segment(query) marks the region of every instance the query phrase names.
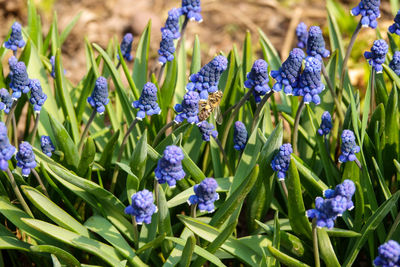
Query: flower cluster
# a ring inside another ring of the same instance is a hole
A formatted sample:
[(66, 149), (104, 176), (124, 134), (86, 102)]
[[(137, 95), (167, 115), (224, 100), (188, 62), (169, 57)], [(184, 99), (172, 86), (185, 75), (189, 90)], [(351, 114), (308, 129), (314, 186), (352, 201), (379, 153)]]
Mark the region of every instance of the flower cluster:
[(388, 53), (388, 46), (386, 42), (382, 39), (379, 39), (374, 41), (373, 45), (370, 52), (368, 51), (365, 52), (364, 55), (365, 58), (368, 59), (369, 64), (373, 67), (374, 70), (378, 73), (382, 72), (383, 68), (382, 65), (385, 61), (386, 54)]
[(324, 38), (323, 38), (321, 29), (317, 26), (311, 26), (308, 33), (307, 46), (307, 52), (308, 56), (316, 57), (319, 59), (325, 58), (329, 56), (330, 54), (329, 49), (328, 51), (325, 47), (325, 43)]
[(223, 55), (217, 56), (211, 61), (201, 68), (199, 72), (191, 75), (190, 80), (191, 82), (187, 84), (187, 90), (191, 91), (195, 91), (199, 93), (201, 99), (208, 99), (209, 93), (215, 93), (218, 89), (218, 85), (221, 75), (227, 68), (228, 61)]
[(136, 219), (137, 224), (141, 224), (144, 222), (146, 224), (150, 224), (151, 222), (151, 218), (154, 213), (157, 212), (157, 208), (154, 204), (153, 194), (149, 191), (146, 188), (145, 190), (139, 191), (136, 193), (131, 197), (132, 203), (132, 204), (125, 208), (125, 213), (128, 214), (135, 216), (135, 221)]
[(308, 37), (307, 26), (304, 22), (300, 22), (296, 28), (296, 32), (297, 40), (298, 40), (297, 47), (302, 48), (306, 48), (307, 42)]
[(173, 40), (174, 40), (174, 36), (172, 32), (171, 31), (167, 29), (163, 29), (162, 32), (162, 39), (160, 43), (160, 49), (158, 50), (159, 58), (160, 59), (158, 59), (161, 64), (165, 64), (167, 61), (171, 61), (175, 58), (174, 57), (175, 48)]
[(188, 203), (192, 205), (197, 204), (199, 208), (200, 211), (206, 211), (210, 213), (214, 212), (215, 209), (214, 202), (219, 199), (219, 194), (215, 191), (218, 187), (218, 185), (215, 179), (211, 178), (205, 178), (201, 183), (194, 186), (194, 189), (195, 195), (190, 196), (188, 200)]
[(183, 170), (181, 161), (184, 159), (184, 155), (180, 147), (173, 145), (165, 147), (167, 148), (164, 151), (163, 156), (158, 162), (157, 166), (155, 170), (155, 176), (158, 181), (158, 183), (162, 184), (167, 183), (171, 187), (175, 187), (176, 182), (184, 178), (185, 174), (184, 170)]
[(11, 96), (7, 90), (3, 88), (1, 89), (0, 90), (0, 110), (4, 110), (5, 113), (8, 114), (13, 103), (13, 100)]
[(389, 66), (399, 77), (400, 75), (400, 51), (396, 51), (394, 54), (392, 59), (390, 63), (389, 62)]
[(289, 53), (289, 57), (283, 62), (281, 67), (277, 70), (271, 71), (271, 75), (277, 82), (273, 85), (273, 89), (276, 93), (284, 88), (284, 92), (289, 95), (293, 94), (293, 88), (296, 87), (301, 73), (302, 63), (305, 57), (304, 53), (300, 48), (295, 48)]
[(11, 78), (10, 87), (13, 91), (12, 97), (13, 99), (17, 99), (21, 97), (22, 93), (28, 93), (29, 91), (30, 80), (28, 76), (26, 67), (24, 63), (25, 62), (19, 62), (17, 63), (11, 63), (14, 65), (10, 65), (11, 70), (10, 73)]
[(35, 79), (32, 79), (30, 83), (31, 94), (30, 97), (30, 102), (33, 106), (34, 104), (34, 111), (39, 113), (43, 105), (47, 98), (47, 94), (43, 93), (41, 85), (39, 80)]
[(216, 138), (218, 136), (218, 132), (215, 130), (213, 129), (215, 128), (213, 124), (209, 123), (206, 121), (202, 121), (196, 125), (198, 126), (198, 127), (202, 136), (202, 140), (207, 142), (210, 141), (210, 137)]
[(291, 144), (287, 143), (281, 146), (278, 153), (273, 159), (271, 163), (271, 166), (274, 171), (277, 172), (277, 176), (279, 180), (283, 180), (286, 178), (286, 174), (289, 168), (290, 163), (291, 159), (291, 155), (293, 152)]
[(320, 60), (314, 57), (307, 57), (305, 61), (305, 67), (300, 77), (297, 87), (293, 88), (293, 92), (295, 96), (303, 96), (303, 101), (307, 103), (314, 102), (317, 106), (320, 102), (319, 94), (323, 91), (325, 87), (321, 80), (321, 64), (322, 64)]
[(333, 228), (334, 222), (338, 216), (340, 216), (347, 210), (351, 210), (354, 206), (352, 201), (352, 197), (355, 192), (355, 187), (354, 183), (350, 180), (344, 180), (343, 183), (336, 186), (335, 190), (329, 189), (324, 192), (325, 199), (321, 197), (317, 197), (315, 201), (315, 209), (311, 209), (306, 212), (307, 217), (312, 219), (315, 218), (317, 227), (321, 228), (326, 227), (329, 229)]
[(94, 108), (96, 108), (96, 111), (101, 114), (104, 113), (105, 109), (105, 104), (106, 106), (109, 102), (108, 95), (108, 87), (106, 78), (100, 76), (96, 81), (94, 89), (91, 95), (87, 100), (90, 105)]
[(32, 149), (31, 145), (27, 142), (22, 142), (19, 147), (19, 150), (16, 155), (17, 165), (19, 167), (22, 169), (22, 175), (27, 177), (30, 173), (32, 168), (35, 168), (37, 164), (35, 160), (35, 156), (32, 150)]
[(21, 31), (21, 26), (18, 22), (14, 22), (11, 29), (12, 29), (10, 37), (4, 44), (5, 48), (12, 50), (15, 52), (16, 52), (18, 48), (22, 48), (25, 46), (25, 42), (23, 39)]
[(7, 134), (7, 128), (3, 122), (0, 122), (0, 169), (4, 171), (8, 170), (8, 160), (10, 160), (14, 154), (16, 150), (15, 147), (10, 144)]
[(199, 94), (194, 91), (190, 91), (185, 94), (183, 99), (182, 104), (176, 104), (175, 107), (175, 111), (179, 113), (180, 114), (177, 114), (174, 120), (176, 123), (180, 123), (187, 119), (188, 123), (194, 124), (199, 122), (198, 113), (198, 103), (200, 99)]
[[(128, 61), (132, 61), (133, 60), (133, 56), (131, 54), (133, 38), (133, 35), (130, 33), (126, 33), (128, 34), (125, 34), (122, 41), (121, 42), (120, 47), (123, 58)], [(120, 59), (118, 54), (116, 58)]]
[(200, 13), (201, 12), (200, 1), (201, 0), (182, 0), (182, 14), (186, 15), (187, 18), (191, 20), (196, 20), (197, 22), (201, 22), (204, 20), (203, 19)]
[(41, 144), (41, 148), (43, 153), (50, 157), (52, 156), (52, 154), (55, 150), (55, 148), (49, 136), (42, 135), (40, 140)]
[(263, 96), (271, 91), (271, 90), (268, 84), (269, 80), (268, 71), (268, 65), (266, 61), (262, 59), (259, 59), (254, 62), (250, 72), (247, 75), (247, 79), (244, 84), (246, 88), (250, 88), (248, 89), (254, 88), (253, 94), (255, 98), (255, 102), (258, 103), (261, 101), (261, 96)]
[(354, 155), (360, 151), (360, 147), (356, 145), (354, 133), (350, 130), (343, 130), (341, 137), (342, 141), (341, 150), (341, 154), (339, 157), (339, 162), (343, 163), (348, 161), (352, 161), (356, 160), (356, 155)]
[(11, 79), (13, 75), (13, 72), (18, 62), (18, 59), (14, 56), (13, 56), (9, 58), (8, 62), (10, 70), (9, 74), (10, 78)]
[(329, 134), (332, 128), (332, 119), (330, 113), (327, 111), (326, 111), (322, 114), (321, 119), (321, 123), (319, 128), (318, 131), (317, 131), (320, 136), (327, 135)]
[(182, 9), (180, 8), (172, 8), (168, 13), (168, 17), (165, 24), (165, 27), (161, 28), (161, 31), (165, 30), (163, 29), (167, 29), (172, 32), (173, 38), (174, 39), (179, 39), (181, 35), (180, 32), (179, 23), (179, 19), (182, 14)]
[(146, 114), (150, 116), (153, 115), (162, 113), (161, 112), (161, 110), (157, 102), (157, 88), (153, 83), (149, 82), (147, 82), (144, 86), (140, 97), (139, 100), (133, 102), (132, 105), (134, 108), (138, 108), (139, 110), (137, 113), (136, 118), (140, 120), (144, 118)]
[(233, 139), (234, 143), (234, 148), (239, 151), (243, 151), (246, 146), (248, 138), (248, 134), (245, 125), (240, 121), (236, 121), (234, 125), (234, 135)]
[(378, 251), (378, 255), (375, 259), (374, 261), (374, 265), (384, 267), (391, 267), (400, 266), (400, 244), (393, 240), (389, 240), (389, 241), (379, 246)]
[(390, 33), (400, 35), (400, 10), (399, 10), (394, 19), (394, 23), (390, 26), (389, 25), (389, 29), (388, 29)]
[(358, 6), (354, 7), (351, 11), (352, 16), (357, 16), (361, 14), (362, 18), (361, 19), (361, 25), (364, 27), (370, 27), (374, 29), (377, 27), (377, 20), (380, 16), (380, 9), (379, 11), (380, 4), (380, 0), (361, 0), (361, 1)]

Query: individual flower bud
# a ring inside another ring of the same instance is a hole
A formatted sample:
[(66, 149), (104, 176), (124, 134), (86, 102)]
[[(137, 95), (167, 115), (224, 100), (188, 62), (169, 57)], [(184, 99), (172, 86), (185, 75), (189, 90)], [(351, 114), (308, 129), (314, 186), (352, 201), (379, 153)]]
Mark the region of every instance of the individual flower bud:
[(330, 54), (329, 49), (328, 51), (325, 47), (325, 43), (324, 38), (323, 38), (321, 29), (317, 26), (311, 26), (308, 33), (307, 46), (307, 52), (308, 56), (316, 57), (317, 58), (321, 60), (324, 58), (328, 57)]
[(188, 123), (194, 124), (199, 122), (198, 113), (198, 104), (200, 99), (198, 93), (194, 91), (190, 91), (185, 94), (183, 99), (182, 104), (176, 104), (175, 107), (175, 111), (178, 112), (174, 120), (177, 123), (182, 123), (186, 118)]
[(36, 167), (37, 165), (36, 161), (35, 160), (35, 156), (32, 149), (31, 145), (27, 142), (22, 142), (19, 147), (19, 149), (16, 155), (17, 165), (19, 167), (22, 169), (22, 175), (25, 176), (29, 176), (31, 169)]
[(137, 113), (137, 119), (142, 120), (145, 116), (146, 114), (150, 116), (153, 115), (162, 113), (161, 112), (161, 110), (157, 102), (157, 88), (153, 83), (149, 82), (147, 82), (144, 86), (140, 97), (139, 100), (133, 102), (132, 105), (134, 108), (138, 108), (139, 110)]
[(155, 170), (155, 176), (159, 184), (167, 183), (171, 187), (175, 187), (177, 182), (185, 177), (185, 173), (183, 169), (181, 161), (184, 159), (184, 155), (180, 147), (173, 145), (165, 147), (167, 148), (164, 151), (163, 156), (158, 162), (157, 166)]
[(387, 267), (391, 267), (400, 266), (400, 244), (393, 240), (390, 240), (378, 247), (378, 256), (375, 258), (374, 263), (375, 266)]
[(255, 98), (255, 102), (258, 103), (261, 101), (261, 96), (263, 96), (271, 91), (271, 90), (268, 84), (269, 80), (268, 71), (268, 65), (266, 61), (262, 59), (257, 59), (254, 63), (249, 73), (247, 73), (247, 79), (244, 84), (246, 88), (250, 88), (248, 89), (254, 88), (253, 94)]
[(159, 61), (162, 65), (163, 64), (167, 63), (167, 61), (172, 61), (174, 58), (175, 46), (173, 40), (174, 40), (173, 36), (174, 37), (173, 33), (169, 30), (168, 29), (164, 29), (163, 31), (162, 29), (162, 39), (160, 43), (160, 48), (158, 51), (159, 57)]
[[(126, 33), (128, 34), (125, 34), (122, 41), (120, 45), (121, 52), (123, 56), (124, 59), (128, 61), (132, 61), (133, 60), (133, 56), (131, 54), (133, 38), (133, 35), (130, 33)], [(116, 58), (120, 59), (118, 54)]]
[(356, 153), (360, 152), (360, 147), (356, 145), (354, 133), (350, 130), (343, 130), (341, 137), (342, 141), (341, 150), (341, 154), (339, 157), (339, 162), (344, 163), (348, 161), (355, 161), (356, 159)]
[(21, 31), (21, 26), (18, 22), (14, 22), (13, 26), (12, 24), (12, 29), (10, 37), (4, 44), (5, 48), (12, 50), (15, 52), (16, 52), (18, 48), (22, 48), (25, 46), (25, 42), (23, 39)]
[(321, 136), (325, 135), (324, 136), (329, 134), (332, 128), (332, 119), (330, 113), (327, 111), (326, 111), (322, 114), (321, 118), (321, 122), (320, 127), (317, 132)]
[(182, 14), (186, 15), (187, 18), (191, 20), (196, 20), (197, 22), (201, 22), (204, 20), (203, 19), (200, 13), (201, 11), (200, 0), (182, 0)]
[(96, 80), (95, 86), (91, 95), (87, 100), (90, 105), (94, 108), (96, 108), (96, 111), (101, 114), (104, 113), (105, 109), (105, 105), (109, 104), (108, 91), (107, 79), (101, 76)]
[(248, 134), (245, 125), (240, 121), (236, 121), (234, 125), (234, 135), (233, 139), (234, 143), (234, 148), (239, 151), (243, 151), (246, 146), (248, 139)]
[(377, 20), (380, 16), (380, 9), (379, 11), (380, 4), (380, 0), (361, 0), (358, 6), (354, 7), (351, 11), (351, 15), (356, 16), (360, 15), (362, 16), (361, 21), (361, 25), (364, 27), (370, 27), (374, 29), (377, 27)]
[(12, 73), (11, 78), (10, 87), (13, 91), (12, 97), (13, 99), (17, 99), (21, 97), (22, 93), (28, 93), (30, 88), (29, 87), (30, 82), (24, 62), (19, 62), (12, 66)]
[(41, 148), (43, 153), (50, 157), (52, 156), (52, 154), (55, 150), (55, 148), (49, 136), (42, 135), (40, 140), (41, 142)]
[(189, 204), (193, 205), (197, 204), (201, 212), (206, 211), (210, 213), (214, 212), (215, 209), (214, 202), (219, 199), (219, 195), (216, 191), (217, 187), (218, 189), (218, 184), (214, 178), (205, 178), (201, 183), (194, 186), (194, 189), (195, 195), (191, 195), (188, 200)]
[(152, 215), (157, 212), (157, 208), (154, 202), (153, 196), (152, 192), (151, 192), (146, 189), (139, 191), (132, 196), (131, 201), (132, 199), (132, 204), (125, 208), (125, 213), (134, 216), (137, 224), (141, 225), (144, 221), (145, 224), (149, 224), (151, 223)]
[(388, 53), (388, 46), (386, 42), (382, 39), (377, 39), (379, 40), (375, 40), (371, 49), (371, 52), (367, 51), (364, 54), (364, 58), (368, 59), (369, 65), (371, 65), (374, 70), (378, 73), (382, 72), (383, 68), (382, 65), (385, 61), (386, 54)]
[(32, 81), (31, 79), (30, 87), (31, 91), (30, 102), (34, 107), (34, 111), (38, 113), (39, 113), (43, 105), (47, 98), (47, 96), (42, 90), (42, 88), (39, 80), (35, 79), (33, 79)]
[(291, 144), (287, 143), (282, 145), (279, 149), (278, 155), (277, 153), (271, 162), (271, 166), (273, 170), (278, 173), (277, 174), (278, 180), (283, 180), (286, 178), (286, 174), (289, 168), (290, 163), (291, 159), (291, 155), (293, 152)]
[(201, 121), (201, 122), (197, 124), (197, 125), (202, 135), (202, 140), (207, 142), (210, 141), (210, 137), (216, 138), (218, 136), (218, 132), (215, 130), (214, 130), (215, 128), (213, 124), (209, 123), (206, 121)]
[(298, 48), (306, 48), (307, 42), (308, 37), (307, 26), (304, 22), (300, 22), (296, 28), (296, 34), (298, 42), (297, 45)]

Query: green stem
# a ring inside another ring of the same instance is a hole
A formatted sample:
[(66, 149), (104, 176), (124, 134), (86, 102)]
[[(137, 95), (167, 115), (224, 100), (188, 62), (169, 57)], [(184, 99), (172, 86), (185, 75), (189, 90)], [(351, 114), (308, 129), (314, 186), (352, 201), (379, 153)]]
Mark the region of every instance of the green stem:
[(33, 128), (31, 140), (31, 143), (33, 146), (35, 138), (37, 133), (39, 121), (40, 119), (40, 113), (41, 112), (37, 113), (35, 120), (34, 128)]
[(315, 267), (320, 267), (319, 250), (318, 243), (318, 239), (316, 223), (316, 218), (314, 218), (312, 222), (312, 229), (313, 243), (314, 257), (315, 263)]
[(164, 63), (163, 63), (160, 68), (160, 70), (158, 74), (157, 81), (158, 86), (162, 87), (161, 86), (160, 84), (165, 68), (166, 64)]
[(33, 218), (34, 218), (33, 214), (29, 208), (22, 195), (17, 185), (13, 175), (9, 169), (7, 168), (6, 172), (9, 178), (13, 189), (16, 196), (26, 213), (32, 217)]
[(372, 108), (370, 108), (370, 115), (372, 112), (372, 110), (374, 110), (376, 105), (375, 100), (375, 78), (376, 72), (372, 67), (371, 74), (371, 104), (370, 104)]
[(300, 119), (302, 112), (305, 106), (305, 103), (303, 98), (298, 108), (295, 119), (293, 131), (292, 138), (293, 153), (298, 154), (297, 144), (298, 136), (298, 131)]
[(88, 121), (87, 122), (82, 135), (78, 145), (78, 151), (80, 152), (82, 149), (84, 142), (84, 141), (89, 130), (89, 128), (94, 119), (95, 116), (97, 112), (96, 109), (93, 109), (92, 113)]
[(180, 39), (178, 43), (175, 51), (179, 51), (179, 49), (182, 44), (186, 30), (188, 22), (189, 22), (189, 20), (187, 16), (185, 16), (185, 19), (182, 25), (181, 32), (181, 34)]
[(362, 166), (358, 159), (357, 158), (354, 160), (357, 165), (358, 166), (360, 170), (362, 170)]
[(252, 127), (251, 128), (251, 132), (253, 132), (254, 128), (255, 127), (257, 123), (262, 109), (265, 104), (272, 95), (274, 92), (272, 89), (268, 94), (264, 96), (262, 100), (258, 105), (253, 117)]
[(197, 204), (193, 204), (192, 206), (191, 204), (191, 216), (192, 218), (196, 218), (196, 214)]
[(249, 89), (247, 93), (240, 99), (238, 103), (228, 108), (222, 115), (225, 118), (231, 111), (235, 109), (235, 110), (240, 108), (250, 96), (254, 89)]
[(139, 244), (138, 243), (139, 237), (138, 226), (135, 218), (132, 214), (132, 223), (133, 227), (134, 239), (134, 243), (136, 247), (137, 250)]
[(170, 122), (163, 127), (158, 133), (153, 142), (152, 147), (155, 148), (158, 144), (158, 143), (162, 136), (168, 128), (172, 127), (176, 122), (174, 121), (172, 121)]
[(285, 180), (280, 180), (281, 185), (285, 195), (286, 199), (288, 199), (288, 190), (285, 183)]
[(342, 125), (344, 121), (344, 115), (342, 107), (337, 96), (335, 92), (335, 89), (332, 82), (329, 77), (324, 64), (322, 64), (322, 72), (325, 79), (327, 83), (329, 89), (331, 93), (335, 103), (337, 111), (340, 121), (340, 125)]
[(43, 183), (39, 175), (36, 171), (35, 169), (31, 169), (31, 170), (39, 184), (44, 194), (49, 198), (49, 195), (46, 188)]
[(116, 67), (117, 71), (119, 67), (120, 67), (121, 63), (120, 59)]
[(12, 122), (13, 134), (14, 146), (18, 146), (18, 132), (16, 120), (15, 115), (14, 113), (12, 117)]
[(11, 119), (13, 116), (15, 109), (17, 105), (18, 100), (13, 100), (13, 103), (8, 114), (5, 124), (7, 128), (10, 123), (11, 121)]

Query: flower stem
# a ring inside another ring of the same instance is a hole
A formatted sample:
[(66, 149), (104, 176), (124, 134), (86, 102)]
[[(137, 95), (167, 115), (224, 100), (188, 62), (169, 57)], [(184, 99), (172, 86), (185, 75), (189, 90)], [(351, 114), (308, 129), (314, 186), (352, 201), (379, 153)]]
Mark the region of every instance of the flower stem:
[(325, 79), (327, 83), (329, 89), (331, 93), (335, 103), (338, 115), (340, 120), (340, 124), (343, 124), (344, 120), (344, 115), (342, 107), (337, 96), (335, 92), (335, 89), (332, 82), (329, 77), (324, 64), (320, 64), (322, 65), (322, 72)]
[(88, 121), (87, 122), (82, 135), (78, 145), (78, 151), (80, 152), (82, 149), (84, 142), (84, 141), (89, 130), (89, 128), (94, 119), (95, 116), (97, 112), (96, 109), (93, 109), (92, 113)]
[(176, 122), (174, 121), (172, 121), (170, 122), (163, 127), (158, 133), (153, 142), (152, 147), (155, 148), (159, 141), (161, 137), (165, 132), (168, 128), (172, 127)]
[(252, 127), (251, 128), (251, 132), (253, 132), (254, 128), (256, 125), (259, 118), (259, 116), (263, 107), (268, 100), (272, 95), (275, 92), (271, 90), (268, 94), (264, 96), (262, 100), (258, 105), (253, 117)]
[(222, 153), (223, 160), (228, 169), (231, 174), (233, 174), (233, 171), (232, 171), (230, 166), (229, 163), (226, 153), (220, 141), (216, 136), (214, 139), (216, 142), (219, 148), (221, 153)]
[(285, 180), (280, 180), (281, 185), (285, 195), (286, 199), (288, 199), (288, 192), (285, 182)]
[(371, 101), (370, 105), (371, 107), (369, 111), (371, 115), (372, 111), (373, 110), (374, 110), (376, 105), (375, 100), (375, 80), (376, 72), (373, 67), (371, 71)]
[(157, 83), (159, 87), (160, 85), (160, 84), (165, 68), (166, 64), (164, 63), (163, 63), (160, 68), (157, 79)]
[(10, 123), (11, 121), (11, 119), (13, 116), (15, 109), (17, 105), (18, 100), (13, 100), (13, 103), (8, 114), (5, 125), (6, 125), (7, 128)]
[(158, 188), (159, 184), (157, 179), (155, 177), (154, 182), (154, 194), (156, 202), (156, 204), (157, 208), (159, 205), (158, 206), (159, 202), (159, 190)]
[(116, 67), (117, 71), (120, 66), (121, 64), (121, 61), (119, 60), (117, 66)]
[(16, 121), (15, 114), (13, 114), (12, 119), (13, 134), (14, 146), (17, 146), (18, 144), (18, 134), (17, 125)]
[(193, 204), (192, 206), (191, 204), (191, 216), (192, 218), (196, 218), (196, 214), (197, 204)]
[(9, 169), (7, 168), (6, 172), (10, 180), (12, 187), (17, 198), (25, 211), (29, 215), (33, 218), (34, 218), (33, 214), (29, 208), (22, 195), (17, 185), (13, 175)]
[[(137, 117), (131, 124), (123, 138), (123, 139), (119, 152), (116, 163), (117, 163), (118, 163), (121, 161), (125, 146), (128, 140), (130, 134), (134, 128), (138, 120)], [(119, 166), (116, 164), (115, 167), (110, 187), (110, 192), (113, 193), (115, 189), (116, 184), (119, 171)]]
[(298, 108), (295, 119), (294, 126), (293, 130), (292, 139), (293, 150), (295, 154), (298, 154), (297, 144), (298, 136), (298, 131), (300, 119), (302, 112), (305, 106), (305, 103), (303, 98)]
[(40, 113), (41, 112), (37, 113), (35, 120), (34, 128), (33, 128), (31, 140), (31, 143), (33, 146), (35, 138), (37, 133), (39, 121), (40, 119)]
[(179, 49), (182, 44), (184, 37), (184, 36), (189, 20), (187, 16), (185, 16), (185, 19), (182, 25), (181, 32), (181, 34), (180, 39), (178, 43), (175, 51), (179, 51)]
[(240, 108), (250, 96), (253, 91), (253, 89), (249, 89), (247, 93), (240, 99), (238, 103), (230, 107), (224, 112), (222, 116), (225, 117), (233, 110), (240, 109)]
[(361, 171), (362, 169), (362, 167), (360, 161), (359, 162), (358, 158), (357, 158), (354, 160), (357, 165), (358, 166)]
[(131, 218), (132, 217), (133, 232), (134, 236), (134, 243), (137, 249), (138, 247), (138, 243), (139, 237), (138, 226), (135, 218), (132, 214)]
[(32, 168), (31, 170), (38, 182), (44, 194), (49, 198), (49, 195), (46, 188), (43, 183), (39, 175), (36, 171), (36, 170)]
[(313, 266), (317, 267), (320, 267), (319, 251), (318, 244), (318, 239), (316, 223), (316, 219), (315, 217), (312, 221), (312, 227), (313, 245), (314, 255), (315, 265)]

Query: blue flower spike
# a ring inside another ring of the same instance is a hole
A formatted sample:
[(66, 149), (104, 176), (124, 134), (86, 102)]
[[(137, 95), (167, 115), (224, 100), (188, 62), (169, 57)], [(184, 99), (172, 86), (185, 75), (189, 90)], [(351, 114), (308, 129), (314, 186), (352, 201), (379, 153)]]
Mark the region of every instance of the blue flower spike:
[(13, 103), (13, 100), (11, 96), (7, 90), (3, 88), (1, 89), (0, 90), (0, 110), (4, 110), (5, 113), (8, 114), (10, 110)]
[(27, 176), (31, 173), (31, 169), (36, 167), (37, 165), (36, 161), (35, 160), (35, 156), (32, 149), (31, 145), (27, 142), (22, 142), (19, 147), (19, 150), (16, 155), (17, 165), (19, 167), (22, 169), (22, 175), (26, 177)]
[(296, 28), (296, 32), (297, 40), (298, 40), (297, 47), (302, 49), (305, 48), (306, 48), (307, 42), (308, 37), (307, 26), (304, 22), (300, 22)]
[(234, 143), (234, 148), (239, 151), (243, 151), (245, 149), (248, 139), (248, 134), (245, 125), (240, 121), (236, 121), (234, 125), (234, 135), (233, 139)]
[(377, 28), (377, 20), (380, 16), (380, 9), (379, 11), (380, 4), (380, 0), (361, 0), (358, 6), (355, 7), (351, 10), (351, 14), (354, 16), (362, 15), (361, 22), (362, 27), (369, 27), (373, 29)]
[(291, 144), (287, 143), (285, 144), (284, 144), (279, 148), (279, 152), (276, 154), (271, 163), (271, 166), (274, 171), (277, 172), (277, 176), (278, 180), (283, 181), (286, 177), (287, 171), (288, 171), (291, 159), (291, 155), (293, 152)]
[(250, 89), (254, 88), (253, 94), (255, 98), (255, 102), (258, 103), (261, 101), (261, 96), (263, 96), (271, 91), (271, 90), (268, 84), (269, 80), (268, 71), (268, 65), (266, 61), (262, 59), (257, 59), (254, 63), (249, 73), (247, 73), (247, 79), (244, 84), (246, 88)]
[(198, 113), (198, 103), (200, 99), (199, 94), (194, 91), (190, 91), (185, 94), (183, 99), (182, 104), (176, 104), (175, 106), (175, 110), (178, 114), (176, 116), (174, 120), (177, 123), (181, 123), (186, 119), (188, 123), (194, 124), (199, 122)]
[(161, 32), (162, 31), (165, 29), (166, 29), (170, 30), (173, 36), (173, 39), (178, 39), (181, 37), (180, 30), (179, 19), (182, 14), (182, 9), (180, 8), (172, 8), (168, 13), (168, 17), (165, 24), (165, 27), (161, 28)]
[(342, 141), (341, 150), (341, 154), (339, 157), (339, 162), (344, 163), (348, 161), (353, 161), (357, 160), (356, 153), (360, 152), (360, 147), (356, 145), (355, 138), (353, 131), (349, 130), (343, 130), (341, 137)]
[(55, 69), (55, 56), (51, 56), (50, 61), (50, 63), (52, 67), (51, 73), (51, 77), (54, 79), (56, 78)]
[(399, 77), (400, 75), (400, 51), (396, 51), (394, 54), (392, 59), (390, 63), (389, 62), (389, 66)]
[(390, 33), (399, 35), (400, 37), (400, 10), (399, 10), (394, 19), (394, 22), (391, 26), (390, 25), (388, 29)]
[[(121, 42), (120, 47), (123, 58), (128, 61), (132, 61), (133, 60), (133, 56), (131, 54), (133, 38), (133, 35), (130, 33), (126, 33), (128, 34), (125, 34)], [(117, 56), (118, 60), (120, 59), (118, 54)]]
[(200, 13), (201, 11), (200, 0), (182, 0), (182, 14), (183, 14), (190, 20), (194, 20), (198, 22), (202, 22), (204, 20), (203, 19)]
[(21, 97), (22, 93), (28, 93), (30, 89), (29, 87), (30, 83), (30, 80), (27, 73), (26, 67), (24, 62), (19, 62), (14, 65), (11, 68), (12, 73), (11, 78), (10, 87), (13, 91), (12, 96), (13, 100), (17, 100)]
[(321, 66), (322, 62), (318, 59), (314, 57), (307, 57), (305, 61), (305, 67), (303, 72), (300, 77), (297, 87), (293, 88), (293, 92), (295, 96), (303, 96), (303, 101), (307, 104), (311, 102), (317, 105), (320, 104), (320, 99), (319, 94), (323, 91), (325, 87), (321, 80)]
[(13, 74), (13, 73), (18, 62), (18, 59), (14, 56), (13, 56), (9, 58), (8, 62), (10, 70), (9, 77), (10, 75), (10, 79), (12, 78)]
[(47, 96), (43, 91), (39, 80), (35, 79), (32, 79), (30, 83), (31, 94), (30, 99), (30, 103), (35, 107), (33, 107), (35, 112), (38, 113), (40, 113), (42, 107), (47, 98)]
[(154, 200), (152, 192), (151, 192), (146, 189), (143, 190), (136, 193), (131, 197), (132, 203), (132, 204), (125, 208), (125, 213), (131, 215), (135, 217), (136, 223), (140, 225), (144, 223), (146, 224), (150, 224), (151, 223), (152, 215), (157, 212), (157, 208), (155, 204), (154, 205)]
[(308, 33), (307, 46), (307, 52), (308, 56), (316, 57), (321, 60), (324, 58), (329, 57), (330, 53), (330, 51), (325, 48), (325, 42), (320, 27), (316, 26), (311, 26)]
[(173, 33), (169, 30), (167, 29), (163, 29), (162, 32), (162, 39), (160, 43), (160, 48), (158, 51), (159, 56), (158, 60), (161, 65), (165, 64), (170, 61), (174, 59), (175, 46), (174, 45), (174, 37)]
[(210, 137), (216, 138), (218, 136), (218, 132), (215, 130), (214, 130), (215, 128), (213, 124), (209, 123), (206, 121), (202, 121), (196, 125), (198, 126), (198, 127), (202, 136), (202, 140), (206, 142), (210, 141)]
[(325, 136), (329, 134), (332, 128), (332, 119), (330, 113), (327, 111), (326, 111), (322, 114), (321, 119), (321, 123), (319, 128), (317, 131), (320, 136)]
[(96, 81), (94, 89), (91, 95), (87, 100), (90, 105), (94, 108), (96, 109), (96, 110), (99, 114), (103, 114), (105, 110), (105, 105), (109, 104), (108, 91), (108, 87), (106, 78), (100, 76)]
[(147, 82), (144, 86), (140, 97), (139, 100), (133, 102), (132, 105), (134, 108), (138, 108), (139, 110), (137, 113), (136, 117), (138, 120), (142, 120), (145, 116), (146, 114), (150, 116), (153, 115), (162, 113), (161, 112), (161, 110), (157, 102), (157, 88), (153, 83), (149, 82)]
[(40, 140), (41, 144), (41, 148), (43, 153), (50, 157), (52, 156), (52, 154), (55, 150), (55, 148), (49, 136), (42, 135)]
[(374, 263), (375, 266), (388, 267), (393, 267), (400, 266), (400, 247), (399, 243), (393, 240), (389, 240), (389, 241), (379, 246), (378, 251), (378, 256), (375, 258)]
[(194, 189), (195, 195), (191, 195), (188, 200), (189, 205), (193, 205), (197, 204), (201, 212), (207, 211), (208, 213), (212, 213), (215, 209), (214, 202), (219, 199), (219, 194), (215, 191), (218, 187), (218, 185), (215, 179), (213, 178), (205, 178), (201, 183), (194, 186)]
[(163, 156), (158, 162), (157, 166), (155, 170), (155, 176), (159, 184), (167, 183), (172, 188), (176, 186), (176, 182), (184, 178), (185, 177), (185, 173), (182, 166), (182, 160), (184, 159), (184, 155), (180, 147), (173, 145), (165, 147), (167, 148), (164, 151)]
[(15, 147), (10, 144), (7, 134), (7, 128), (3, 122), (0, 122), (0, 169), (4, 171), (8, 170), (8, 162), (12, 157), (15, 153), (16, 151)]
[(15, 54), (18, 48), (23, 48), (25, 45), (26, 44), (22, 37), (21, 26), (18, 22), (14, 22), (14, 25), (13, 23), (10, 37), (4, 44), (5, 48), (12, 50), (14, 53)]
[(217, 91), (218, 89), (218, 85), (220, 78), (222, 74), (227, 68), (228, 61), (223, 55), (219, 55), (212, 60), (204, 66), (203, 66), (199, 72), (191, 75), (190, 78), (190, 83), (188, 83), (186, 87), (188, 91), (195, 91), (199, 93), (201, 99), (208, 99), (208, 95)]
[(382, 65), (385, 61), (386, 54), (388, 53), (388, 46), (385, 40), (381, 39), (377, 39), (379, 40), (375, 40), (371, 49), (371, 51), (365, 51), (364, 56), (372, 67), (377, 73), (381, 73), (383, 69)]
[(276, 92), (281, 91), (283, 87), (285, 94), (289, 95), (293, 95), (293, 88), (296, 87), (301, 73), (302, 63), (305, 57), (304, 51), (298, 48), (294, 48), (289, 54), (289, 57), (283, 62), (281, 67), (277, 70), (272, 70), (271, 75), (276, 81), (272, 89)]

